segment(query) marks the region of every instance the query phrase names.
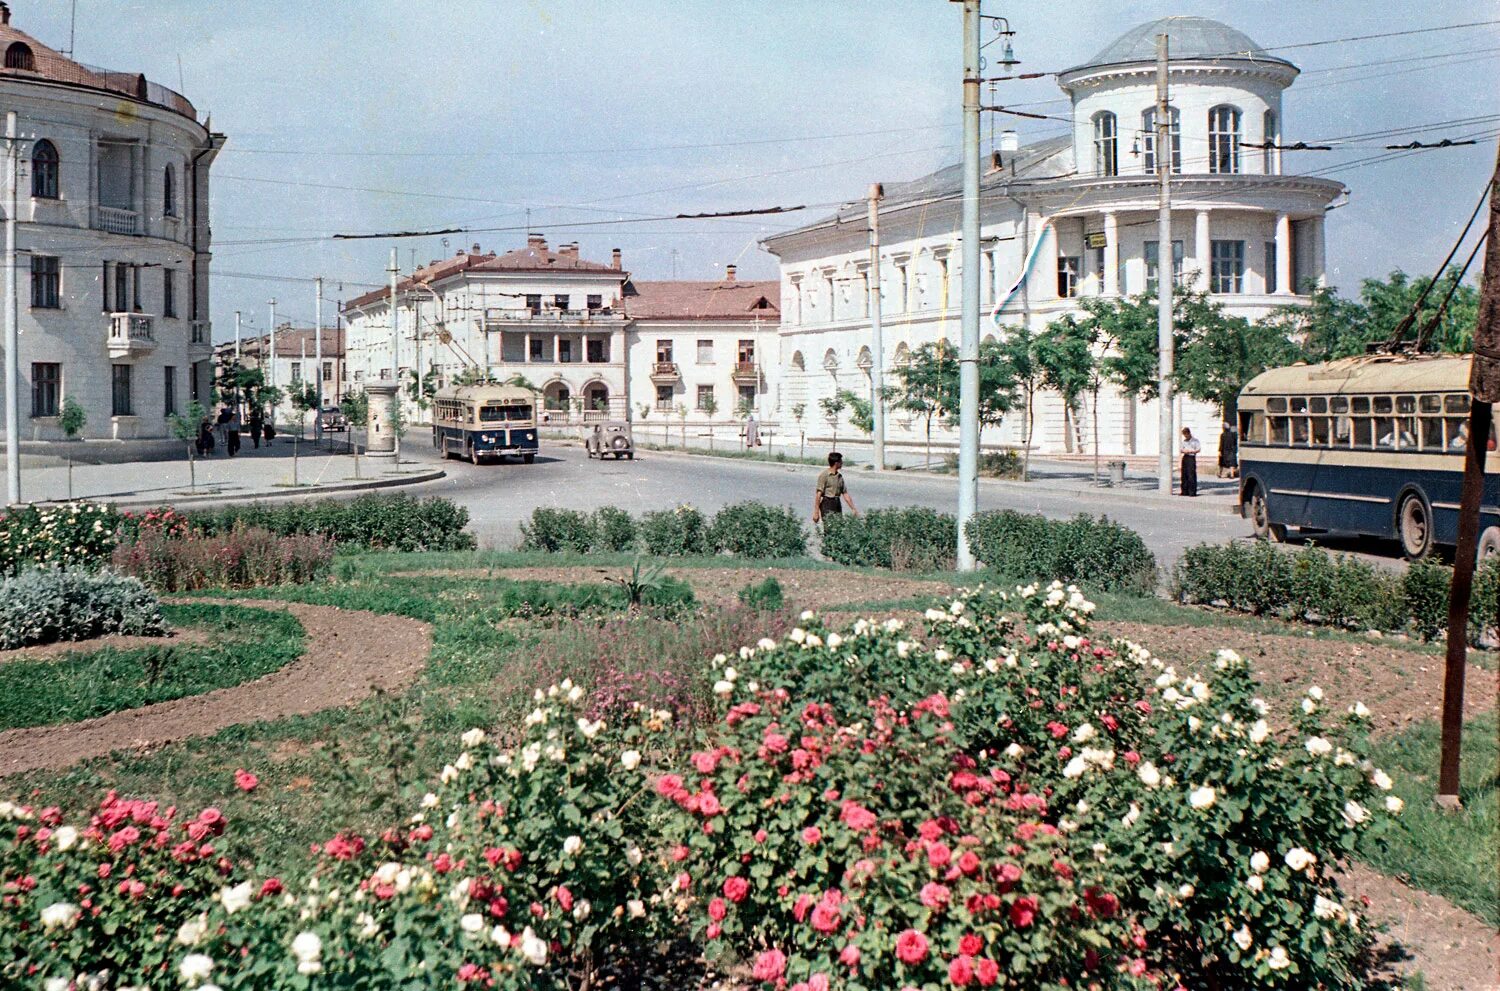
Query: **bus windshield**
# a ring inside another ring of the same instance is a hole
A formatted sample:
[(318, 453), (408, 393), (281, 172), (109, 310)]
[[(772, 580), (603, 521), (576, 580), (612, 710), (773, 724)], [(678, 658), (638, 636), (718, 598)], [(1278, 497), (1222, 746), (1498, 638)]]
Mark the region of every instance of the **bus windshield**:
[(532, 408), (527, 405), (517, 405), (497, 406), (489, 405), (480, 408), (480, 422), (522, 421), (532, 419)]

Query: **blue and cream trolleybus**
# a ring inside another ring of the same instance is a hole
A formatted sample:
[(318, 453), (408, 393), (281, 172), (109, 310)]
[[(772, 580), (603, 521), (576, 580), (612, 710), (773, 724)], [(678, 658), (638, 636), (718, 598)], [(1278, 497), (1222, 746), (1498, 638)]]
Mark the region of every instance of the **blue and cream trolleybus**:
[(533, 463), (539, 448), (535, 393), (525, 387), (487, 384), (451, 387), (439, 390), (433, 398), (433, 445), (447, 457), (460, 456), (476, 464), (506, 456), (518, 456), (527, 464)]
[[(1270, 369), (1250, 381), (1241, 392), (1238, 410), (1241, 467), (1240, 508), (1261, 538), (1284, 540), (1288, 528), (1396, 539), (1408, 559), (1422, 559), (1436, 547), (1454, 545), (1468, 431), (1470, 355), (1371, 354), (1323, 363)], [(1479, 552), (1482, 557), (1500, 553), (1500, 475), (1487, 463), (1480, 526)]]

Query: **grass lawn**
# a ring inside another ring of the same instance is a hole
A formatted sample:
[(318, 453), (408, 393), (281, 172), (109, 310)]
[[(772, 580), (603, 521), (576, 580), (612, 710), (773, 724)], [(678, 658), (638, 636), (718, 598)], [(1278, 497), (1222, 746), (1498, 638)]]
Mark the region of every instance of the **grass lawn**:
[(0, 665), (0, 730), (74, 722), (140, 706), (190, 696), (250, 681), (283, 667), (301, 655), (303, 627), (289, 614), (213, 604), (163, 605), (164, 614), (173, 628), (214, 631), (212, 643), (167, 644), (131, 649), (86, 649), (49, 657), (12, 660)]
[[(1387, 833), (1385, 845), (1369, 842), (1358, 855), (1379, 871), (1401, 878), (1416, 887), (1440, 894), (1492, 925), (1500, 928), (1500, 874), (1497, 870), (1497, 852), (1500, 848), (1500, 748), (1496, 742), (1500, 728), (1494, 711), (1469, 721), (1464, 727), (1460, 790), (1463, 810), (1447, 813), (1434, 805), (1440, 744), (1440, 726), (1426, 722), (1379, 744), (1372, 758), (1394, 778), (1394, 792), (1407, 802), (1397, 826)], [(1470, 690), (1485, 690), (1485, 686), (1475, 685)]]

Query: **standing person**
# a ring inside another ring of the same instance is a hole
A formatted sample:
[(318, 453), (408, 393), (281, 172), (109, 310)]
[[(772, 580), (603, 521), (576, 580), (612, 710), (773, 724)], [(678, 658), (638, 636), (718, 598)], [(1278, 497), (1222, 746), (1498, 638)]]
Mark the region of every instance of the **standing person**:
[(263, 411), (257, 402), (251, 408), (248, 421), (253, 445), (255, 449), (259, 449), (261, 442), (261, 435), (263, 427)]
[(226, 424), (226, 434), (227, 438), (226, 449), (228, 456), (232, 458), (239, 452), (241, 441), (241, 433), (242, 423), (238, 405), (231, 410), (229, 419)]
[(1201, 449), (1201, 444), (1188, 427), (1182, 427), (1182, 441), (1180, 446), (1181, 456), (1181, 483), (1180, 494), (1184, 496), (1197, 497), (1197, 456)]
[(214, 429), (217, 444), (222, 445), (227, 449), (228, 441), (228, 425), (231, 415), (229, 406), (225, 405), (220, 410), (216, 418)]
[(744, 433), (746, 448), (750, 448), (760, 446), (761, 442), (759, 438), (759, 425), (753, 412), (748, 414), (745, 426)]
[(213, 424), (211, 418), (205, 414), (199, 426), (199, 440), (200, 448), (205, 457), (212, 456), (215, 445), (215, 438)]
[(1218, 467), (1218, 477), (1237, 478), (1238, 474), (1239, 463), (1238, 458), (1238, 438), (1237, 431), (1234, 425), (1228, 422), (1223, 422), (1219, 442)]
[(812, 521), (816, 524), (829, 514), (842, 515), (842, 504), (846, 503), (851, 513), (858, 517), (858, 512), (848, 492), (845, 480), (842, 474), (843, 458), (840, 452), (831, 452), (828, 456), (828, 467), (821, 472), (816, 480)]

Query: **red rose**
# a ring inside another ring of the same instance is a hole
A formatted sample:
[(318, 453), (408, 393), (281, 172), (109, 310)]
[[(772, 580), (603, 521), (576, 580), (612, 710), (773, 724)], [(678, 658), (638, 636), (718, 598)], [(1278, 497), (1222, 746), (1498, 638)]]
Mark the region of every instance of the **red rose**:
[(951, 851), (944, 843), (933, 843), (927, 850), (928, 863), (933, 867), (940, 868), (948, 864), (951, 858)]
[(896, 954), (901, 961), (907, 964), (917, 964), (927, 957), (928, 950), (928, 941), (925, 935), (913, 929), (907, 929), (898, 935), (896, 939)]
[(801, 837), (804, 843), (811, 845), (815, 845), (820, 842), (822, 835), (820, 829), (815, 826), (809, 826), (802, 831)]
[(960, 857), (957, 865), (960, 871), (966, 875), (972, 875), (980, 868), (980, 858), (972, 851), (965, 851)]
[(1033, 924), (1038, 907), (1037, 899), (1027, 896), (1016, 899), (1012, 904), (1009, 912), (1012, 923), (1019, 928), (1026, 928)]
[(949, 964), (948, 973), (950, 982), (959, 987), (964, 987), (971, 983), (974, 978), (974, 971), (969, 956), (960, 956), (953, 959)]
[(723, 885), (723, 893), (731, 902), (738, 903), (744, 900), (748, 893), (749, 889), (748, 881), (744, 878), (739, 876), (735, 876), (726, 879)]
[(709, 916), (713, 921), (718, 922), (722, 921), (725, 917), (727, 913), (727, 906), (722, 898), (716, 897), (709, 902), (708, 911)]
[(569, 888), (565, 886), (559, 886), (556, 892), (556, 899), (561, 907), (565, 911), (571, 911), (574, 901), (573, 896)]
[(242, 790), (248, 792), (252, 791), (259, 785), (258, 777), (254, 774), (243, 769), (237, 769), (234, 774), (234, 779), (237, 786)]
[(963, 936), (960, 941), (959, 950), (961, 954), (969, 956), (977, 956), (981, 951), (983, 947), (982, 939), (976, 934), (970, 933)]
[(780, 950), (771, 949), (763, 952), (758, 956), (753, 966), (752, 975), (758, 980), (764, 982), (773, 982), (781, 978), (785, 970), (786, 962), (786, 957)]
[(260, 897), (264, 898), (279, 894), (283, 889), (282, 882), (277, 878), (272, 877), (266, 880), (262, 885), (260, 891)]
[(988, 987), (997, 983), (999, 975), (998, 963), (989, 959), (979, 959), (976, 964), (975, 969), (977, 978), (980, 985)]

